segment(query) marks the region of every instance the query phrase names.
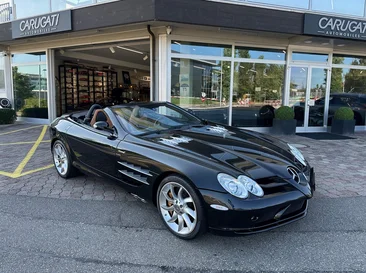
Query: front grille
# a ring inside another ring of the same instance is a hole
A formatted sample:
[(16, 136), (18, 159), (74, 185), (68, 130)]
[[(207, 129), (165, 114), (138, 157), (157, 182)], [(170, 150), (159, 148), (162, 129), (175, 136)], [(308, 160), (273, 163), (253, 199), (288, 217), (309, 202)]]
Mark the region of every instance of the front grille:
[(275, 176), (273, 177), (265, 178), (261, 179), (257, 179), (256, 182), (260, 185), (264, 192), (264, 195), (267, 196), (273, 194), (284, 193), (289, 192), (294, 190), (296, 189), (285, 180), (279, 177)]

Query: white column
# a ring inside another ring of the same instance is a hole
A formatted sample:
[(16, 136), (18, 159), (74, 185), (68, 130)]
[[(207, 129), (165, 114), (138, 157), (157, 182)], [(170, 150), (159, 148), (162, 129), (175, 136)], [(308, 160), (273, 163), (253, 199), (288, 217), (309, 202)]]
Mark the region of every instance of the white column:
[(56, 94), (55, 73), (54, 52), (54, 50), (50, 49), (49, 48), (46, 52), (47, 60), (47, 83), (48, 95), (47, 99), (48, 107), (48, 112), (49, 122), (51, 123), (56, 117), (56, 98), (57, 98)]
[(158, 54), (156, 57), (158, 60), (158, 75), (156, 76), (159, 80), (158, 84), (156, 100), (163, 101), (170, 101), (171, 96), (170, 92), (170, 88), (169, 88), (171, 80), (170, 51), (170, 43), (168, 37), (165, 33), (164, 35), (159, 35), (159, 47)]
[(11, 55), (10, 53), (6, 53), (6, 56), (2, 57), (4, 58), (4, 72), (5, 88), (6, 96), (11, 102), (14, 108), (15, 103), (14, 102), (14, 96), (13, 87), (12, 74)]

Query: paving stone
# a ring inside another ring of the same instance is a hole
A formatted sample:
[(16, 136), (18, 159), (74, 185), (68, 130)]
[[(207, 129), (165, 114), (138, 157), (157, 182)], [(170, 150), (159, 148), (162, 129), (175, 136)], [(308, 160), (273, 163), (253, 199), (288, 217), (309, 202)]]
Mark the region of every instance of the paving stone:
[[(313, 197), (318, 198), (335, 198), (355, 196), (366, 196), (366, 167), (364, 159), (366, 154), (366, 132), (354, 134), (355, 139), (343, 140), (314, 140), (309, 138), (297, 136), (288, 136), (281, 138), (289, 143), (300, 144), (305, 148), (299, 148), (314, 167), (316, 172), (317, 191)], [(65, 180), (56, 173), (55, 168), (45, 170), (20, 177), (15, 179), (0, 175), (0, 194), (11, 194), (68, 199), (99, 200), (110, 200), (136, 202), (135, 198), (130, 195), (117, 183), (93, 176), (81, 175), (74, 178)], [(0, 160), (0, 171), (10, 171), (14, 171), (32, 145), (24, 148), (24, 153), (20, 154), (16, 152), (19, 147), (14, 147), (15, 152), (8, 154), (6, 160)], [(41, 132), (42, 127), (31, 129), (25, 133), (8, 134), (0, 137), (0, 143), (36, 140)], [(40, 165), (47, 161), (47, 164), (52, 164), (52, 158), (48, 148), (44, 149), (40, 146), (28, 165), (35, 168), (45, 167)], [(0, 130), (9, 130), (25, 128), (35, 125), (17, 124)], [(46, 134), (44, 140), (48, 140), (50, 136)], [(7, 146), (0, 146), (0, 153), (3, 149)], [(32, 170), (26, 166), (25, 170)]]

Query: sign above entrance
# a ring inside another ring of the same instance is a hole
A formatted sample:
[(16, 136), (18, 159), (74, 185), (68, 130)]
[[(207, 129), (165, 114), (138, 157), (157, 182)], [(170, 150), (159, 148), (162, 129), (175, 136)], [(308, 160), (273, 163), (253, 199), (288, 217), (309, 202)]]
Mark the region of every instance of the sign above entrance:
[(38, 16), (17, 20), (12, 22), (12, 39), (36, 36), (72, 30), (71, 10), (67, 10), (54, 13)]
[(366, 40), (366, 21), (351, 19), (330, 16), (313, 14), (305, 14), (304, 25), (304, 34), (318, 35), (323, 36), (341, 38), (362, 40)]

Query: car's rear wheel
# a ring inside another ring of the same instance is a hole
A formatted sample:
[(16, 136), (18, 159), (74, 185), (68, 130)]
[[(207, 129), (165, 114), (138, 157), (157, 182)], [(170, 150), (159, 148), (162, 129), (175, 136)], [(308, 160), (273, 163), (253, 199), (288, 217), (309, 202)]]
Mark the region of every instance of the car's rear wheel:
[(202, 203), (195, 190), (187, 181), (177, 176), (169, 176), (163, 180), (159, 186), (157, 193), (157, 206), (164, 223), (173, 234), (182, 239), (192, 239), (204, 232), (206, 228), (204, 208), (203, 208)]
[(72, 165), (71, 157), (70, 156), (63, 142), (59, 140), (56, 140), (52, 148), (53, 159), (55, 167), (59, 175), (64, 178), (69, 178), (75, 176), (77, 172), (76, 168)]

